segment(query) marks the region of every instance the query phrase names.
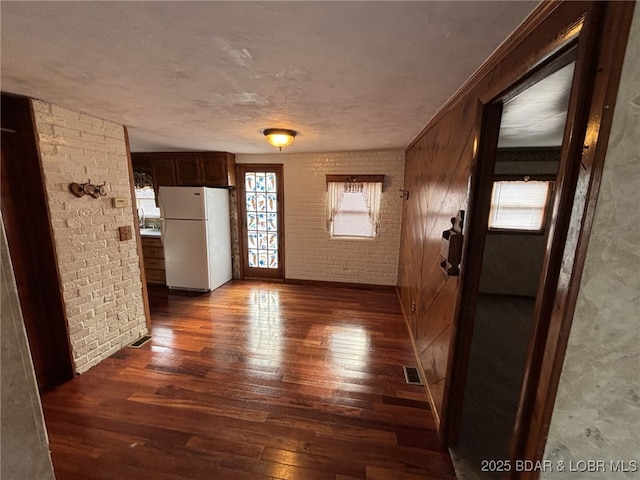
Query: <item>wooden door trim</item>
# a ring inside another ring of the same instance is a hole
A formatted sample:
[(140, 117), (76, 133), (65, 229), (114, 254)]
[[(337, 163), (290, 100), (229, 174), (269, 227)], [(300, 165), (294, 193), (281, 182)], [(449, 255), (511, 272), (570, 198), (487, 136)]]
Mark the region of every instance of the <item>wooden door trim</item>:
[(145, 322), (147, 329), (147, 333), (151, 332), (151, 319), (148, 294), (146, 278), (140, 233), (140, 225), (135, 193), (135, 183), (128, 131), (127, 127), (123, 126), (127, 157), (130, 188), (134, 226), (136, 247), (138, 258), (138, 263), (140, 271), (140, 278), (142, 285), (143, 306), (145, 318)]
[[(285, 262), (285, 229), (284, 220), (285, 216), (284, 205), (284, 164), (243, 164), (236, 164), (237, 201), (238, 221), (239, 234), (238, 235), (240, 254), (240, 273), (242, 279), (247, 279), (256, 278), (262, 280), (269, 280), (284, 281), (286, 277)], [(244, 254), (246, 247), (245, 232), (246, 234), (246, 213), (244, 203), (245, 199), (241, 197), (240, 193), (244, 192), (244, 173), (247, 171), (266, 171), (275, 169), (277, 173), (278, 189), (278, 199), (279, 241), (281, 273), (272, 277), (257, 277), (245, 276), (246, 259)]]
[[(460, 273), (460, 285), (455, 307), (452, 337), (452, 349), (450, 347), (447, 368), (447, 383), (444, 393), (441, 420), (440, 435), (447, 444), (452, 445), (458, 442), (461, 426), (465, 387), (470, 359), (470, 352), (473, 334), (474, 319), (481, 273), (482, 263), (478, 258), (479, 252), (483, 252), (488, 225), (486, 220), (489, 216), (491, 192), (490, 188), (482, 188), (492, 183), (502, 111), (502, 103), (483, 104), (478, 102), (477, 117), (479, 136), (478, 155), (472, 170), (464, 236), (464, 242)], [(472, 257), (477, 260), (471, 262)]]
[[(3, 134), (16, 135), (10, 143), (20, 147), (19, 163), (10, 155), (2, 160), (3, 170), (3, 196), (2, 207), (4, 228), (18, 293), (18, 297), (33, 360), (39, 390), (43, 391), (74, 377), (74, 364), (69, 339), (66, 307), (62, 294), (59, 265), (48, 202), (32, 99), (2, 92)], [(36, 359), (49, 358), (55, 358), (54, 368), (43, 369)], [(48, 327), (47, 342), (43, 342), (37, 335), (42, 327)], [(25, 229), (24, 218), (29, 218), (32, 223)], [(39, 324), (36, 320), (46, 318), (46, 324)]]

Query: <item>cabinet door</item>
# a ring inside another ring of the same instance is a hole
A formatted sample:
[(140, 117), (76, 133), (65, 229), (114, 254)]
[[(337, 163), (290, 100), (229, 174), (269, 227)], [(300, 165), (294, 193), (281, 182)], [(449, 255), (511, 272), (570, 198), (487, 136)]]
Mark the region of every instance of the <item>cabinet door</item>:
[(227, 179), (226, 156), (224, 153), (205, 154), (201, 159), (203, 184), (207, 186), (227, 186), (228, 181)]
[(154, 185), (153, 176), (153, 169), (150, 160), (150, 156), (145, 153), (131, 153), (131, 159), (134, 176), (135, 187), (140, 188), (151, 185), (152, 186)]
[(176, 186), (176, 177), (173, 158), (167, 155), (150, 154), (150, 161), (152, 169), (153, 179), (153, 187), (157, 199), (159, 186)]
[(161, 185), (176, 186), (176, 177), (173, 159), (171, 156), (159, 155), (152, 155), (150, 162), (151, 162), (154, 179), (154, 184), (159, 186)]
[(235, 155), (224, 152), (212, 152), (202, 156), (202, 178), (205, 186), (235, 186)]
[(132, 153), (131, 156), (132, 166), (134, 170), (147, 171), (152, 171), (151, 163), (150, 159), (150, 155), (146, 153)]
[(201, 170), (201, 162), (198, 156), (180, 154), (175, 156), (175, 163), (177, 184), (181, 186), (198, 186), (202, 185)]

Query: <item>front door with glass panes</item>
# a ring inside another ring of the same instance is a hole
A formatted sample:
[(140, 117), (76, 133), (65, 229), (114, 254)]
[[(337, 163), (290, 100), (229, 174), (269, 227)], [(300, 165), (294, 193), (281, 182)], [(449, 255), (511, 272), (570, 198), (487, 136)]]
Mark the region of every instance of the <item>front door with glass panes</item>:
[(267, 278), (284, 279), (283, 250), (283, 217), (282, 212), (283, 200), (282, 177), (282, 165), (253, 165), (243, 164), (239, 168), (239, 186), (238, 199), (240, 207), (241, 223), (241, 244), (243, 260), (243, 278)]

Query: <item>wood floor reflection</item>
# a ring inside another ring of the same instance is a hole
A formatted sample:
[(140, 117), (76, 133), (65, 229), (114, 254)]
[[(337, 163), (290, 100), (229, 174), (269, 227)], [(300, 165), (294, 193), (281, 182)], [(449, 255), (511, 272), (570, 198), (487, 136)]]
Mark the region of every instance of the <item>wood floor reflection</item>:
[(151, 288), (152, 339), (139, 349), (125, 348), (79, 377), (43, 395), (43, 404), (57, 480), (298, 479), (302, 480), (329, 479), (455, 479), (449, 455), (440, 444), (422, 387), (405, 384), (402, 365), (416, 365), (395, 292), (386, 291), (234, 281), (209, 294), (178, 294)]

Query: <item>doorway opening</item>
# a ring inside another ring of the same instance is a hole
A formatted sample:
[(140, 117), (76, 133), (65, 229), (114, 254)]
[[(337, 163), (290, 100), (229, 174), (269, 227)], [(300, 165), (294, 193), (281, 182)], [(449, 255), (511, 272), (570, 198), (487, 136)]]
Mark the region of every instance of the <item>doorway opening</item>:
[(488, 170), (479, 187), (483, 191), (479, 213), (480, 243), (474, 253), (480, 258), (476, 285), (467, 291), (463, 299), (473, 312), (473, 331), (470, 344), (467, 374), (456, 454), (468, 472), (478, 479), (501, 479), (506, 471), (499, 468), (486, 468), (486, 462), (501, 462), (510, 458), (532, 334), (543, 292), (544, 277), (543, 272), (549, 234), (553, 226), (554, 190), (556, 185), (575, 66), (575, 52), (574, 48), (550, 64), (541, 78), (525, 88), (517, 87), (487, 107), (486, 152), (485, 159)]

